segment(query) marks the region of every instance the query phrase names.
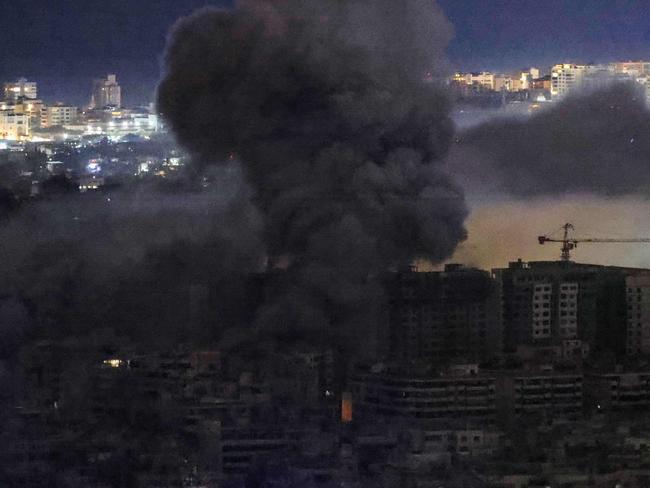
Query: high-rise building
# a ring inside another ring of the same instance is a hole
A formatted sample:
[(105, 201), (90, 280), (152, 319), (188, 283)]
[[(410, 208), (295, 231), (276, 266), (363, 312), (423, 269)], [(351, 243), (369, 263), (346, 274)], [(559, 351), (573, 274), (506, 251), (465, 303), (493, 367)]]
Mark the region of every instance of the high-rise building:
[(551, 96), (554, 98), (560, 98), (572, 91), (579, 89), (598, 89), (608, 87), (613, 81), (620, 80), (631, 80), (630, 75), (626, 73), (619, 73), (615, 71), (614, 64), (604, 65), (605, 64), (595, 65), (560, 64), (553, 66), (551, 72)]
[[(650, 275), (649, 270), (644, 270), (555, 261), (526, 263), (519, 261), (510, 264), (509, 268), (492, 270), (502, 290), (503, 304), (504, 343), (508, 350), (514, 350), (518, 345), (560, 343), (567, 340), (579, 340), (587, 344), (592, 351), (610, 351), (618, 355), (626, 353), (626, 321), (627, 315), (626, 294), (626, 280), (638, 276)], [(647, 328), (650, 335), (650, 320)]]
[(553, 66), (551, 73), (551, 97), (560, 98), (570, 92), (577, 89), (595, 90), (605, 88), (618, 81), (633, 81), (650, 74), (650, 63), (640, 62), (628, 62), (624, 63), (616, 63), (592, 65), (560, 64)]
[(116, 74), (109, 74), (106, 79), (102, 79), (94, 80), (93, 85), (93, 90), (91, 99), (90, 108), (97, 109), (102, 109), (106, 107), (110, 107), (121, 108), (121, 88), (117, 81)]
[(626, 278), (627, 314), (627, 354), (631, 355), (642, 354), (650, 354), (650, 275), (630, 276)]
[(570, 91), (580, 86), (589, 67), (587, 65), (565, 64), (554, 65), (551, 71), (551, 95), (554, 99), (565, 95)]
[(390, 351), (396, 359), (404, 361), (421, 361), (429, 363), (451, 358), (459, 358), (480, 361), (500, 354), (502, 341), (501, 332), (501, 296), (497, 284), (487, 272), (472, 268), (465, 268), (459, 265), (447, 265), (443, 272), (405, 272), (395, 274), (389, 281), (388, 286), (390, 301), (389, 317), (390, 327)]
[(29, 81), (23, 77), (14, 82), (9, 82), (4, 84), (4, 99), (8, 101), (17, 101), (21, 99), (27, 99), (34, 100), (38, 98), (37, 83)]

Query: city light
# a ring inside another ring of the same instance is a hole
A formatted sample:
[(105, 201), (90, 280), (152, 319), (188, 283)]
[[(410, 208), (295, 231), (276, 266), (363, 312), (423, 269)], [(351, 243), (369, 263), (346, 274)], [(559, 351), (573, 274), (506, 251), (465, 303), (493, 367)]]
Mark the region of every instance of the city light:
[(103, 364), (112, 368), (118, 368), (122, 367), (126, 364), (124, 360), (118, 359), (108, 359), (103, 361)]
[(87, 164), (86, 169), (87, 173), (97, 173), (101, 172), (101, 166), (99, 162), (100, 161), (92, 160)]

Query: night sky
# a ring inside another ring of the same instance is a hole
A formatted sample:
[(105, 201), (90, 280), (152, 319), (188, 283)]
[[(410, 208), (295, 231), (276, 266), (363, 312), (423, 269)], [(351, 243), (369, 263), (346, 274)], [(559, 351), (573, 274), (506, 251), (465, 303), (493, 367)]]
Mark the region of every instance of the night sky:
[[(42, 97), (49, 101), (62, 99), (81, 104), (88, 103), (90, 79), (115, 71), (123, 84), (127, 104), (150, 101), (158, 77), (160, 58), (168, 28), (176, 18), (206, 4), (227, 5), (229, 1), (181, 0), (17, 0), (3, 4), (0, 20), (0, 79), (11, 79), (23, 75), (40, 82)], [(650, 58), (650, 18), (647, 14), (648, 0), (438, 0), (456, 28), (456, 37), (448, 51), (453, 67), (468, 70), (488, 69), (497, 70), (515, 69), (529, 65), (548, 66), (556, 62), (573, 60), (582, 62)]]

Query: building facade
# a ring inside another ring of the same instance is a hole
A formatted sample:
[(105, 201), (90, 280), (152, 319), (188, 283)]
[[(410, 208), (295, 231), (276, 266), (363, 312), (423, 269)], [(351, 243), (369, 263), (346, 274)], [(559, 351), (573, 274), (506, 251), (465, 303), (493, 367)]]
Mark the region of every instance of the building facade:
[(389, 307), (390, 353), (398, 360), (433, 362), (454, 358), (476, 361), (484, 360), (499, 354), (502, 342), (501, 325), (501, 298), (497, 284), (486, 271), (454, 265), (447, 265), (444, 272), (408, 272), (398, 273), (390, 277), (388, 285), (390, 303)]
[(650, 276), (630, 276), (626, 278), (627, 316), (627, 337), (626, 346), (628, 355), (646, 354), (650, 354)]
[(352, 392), (356, 408), (366, 413), (391, 417), (402, 417), (426, 420), (465, 419), (492, 419), (496, 413), (496, 381), (494, 377), (476, 374), (464, 376), (446, 375), (425, 377), (411, 377), (404, 375), (377, 373), (357, 373), (351, 380)]
[(590, 411), (621, 411), (639, 409), (647, 409), (650, 405), (650, 372), (641, 372), (628, 371), (598, 374), (589, 374), (585, 376), (585, 406)]
[(613, 68), (616, 73), (625, 74), (629, 74), (633, 76), (642, 76), (650, 74), (650, 62), (638, 61), (628, 61), (624, 62), (620, 62), (612, 63)]
[(23, 77), (14, 82), (9, 82), (4, 84), (4, 99), (7, 101), (17, 101), (23, 99), (34, 100), (38, 98), (38, 94), (37, 83), (29, 81)]
[(78, 121), (78, 108), (74, 106), (59, 104), (51, 106), (43, 106), (41, 110), (41, 114), (40, 127), (45, 128), (74, 124)]
[(583, 404), (583, 379), (582, 374), (546, 374), (544, 375), (535, 375), (517, 376), (506, 379), (511, 383), (512, 395), (506, 398), (512, 402), (512, 407), (516, 415), (524, 415), (541, 414), (550, 418), (557, 417), (571, 417), (581, 415)]
[(581, 85), (588, 68), (588, 65), (566, 64), (559, 64), (554, 66), (551, 71), (551, 96), (554, 98), (560, 98)]
[(628, 317), (626, 294), (626, 277), (649, 275), (647, 270), (555, 261), (526, 263), (519, 261), (510, 263), (509, 268), (492, 270), (500, 286), (503, 299), (503, 323), (505, 348), (511, 351), (524, 344), (560, 344), (567, 340), (578, 340), (592, 351), (609, 351), (621, 357), (626, 351)]
[(30, 135), (31, 128), (30, 123), (30, 116), (27, 114), (19, 114), (12, 111), (0, 111), (0, 139), (18, 141), (27, 139)]

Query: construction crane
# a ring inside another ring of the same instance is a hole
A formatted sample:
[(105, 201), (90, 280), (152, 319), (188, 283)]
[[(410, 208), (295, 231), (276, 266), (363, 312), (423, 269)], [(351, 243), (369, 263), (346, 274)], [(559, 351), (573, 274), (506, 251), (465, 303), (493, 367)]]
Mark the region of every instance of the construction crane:
[(617, 238), (580, 238), (570, 237), (570, 231), (575, 231), (574, 227), (571, 223), (567, 223), (562, 226), (563, 232), (563, 238), (561, 239), (548, 236), (538, 236), (539, 244), (543, 245), (548, 242), (557, 242), (562, 244), (561, 251), (561, 261), (567, 262), (571, 259), (570, 255), (571, 251), (577, 247), (578, 243), (650, 243), (650, 238), (625, 238), (621, 239)]

